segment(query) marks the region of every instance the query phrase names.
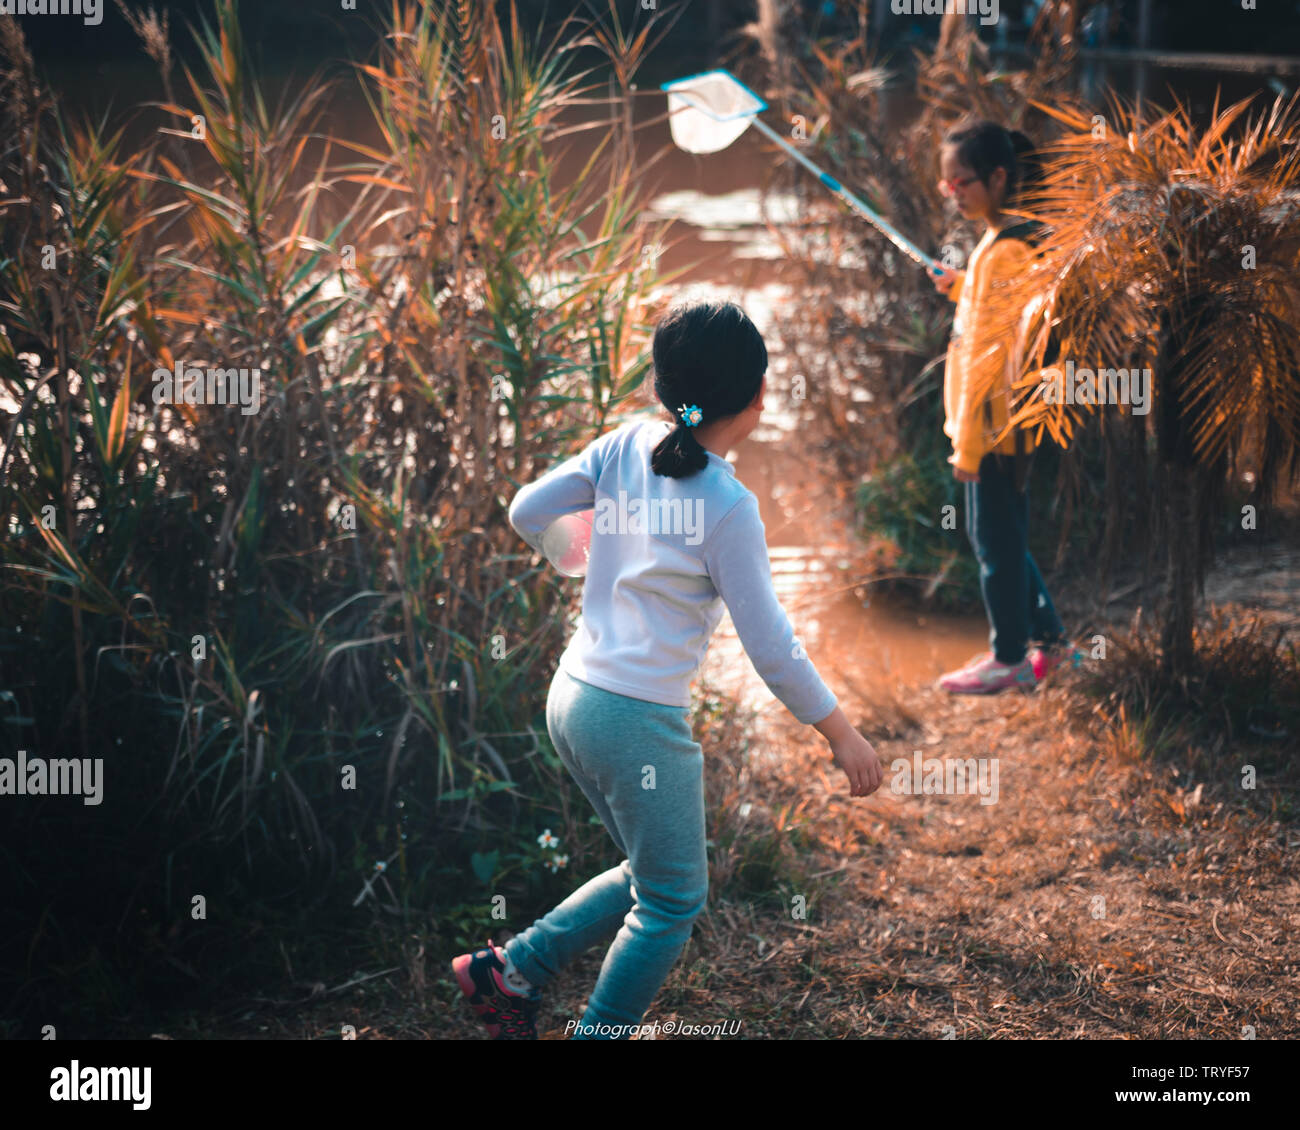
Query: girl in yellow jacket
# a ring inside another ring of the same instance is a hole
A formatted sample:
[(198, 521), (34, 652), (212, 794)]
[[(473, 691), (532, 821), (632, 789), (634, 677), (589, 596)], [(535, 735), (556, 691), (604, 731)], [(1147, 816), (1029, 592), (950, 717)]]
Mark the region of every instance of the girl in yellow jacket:
[[(953, 474), (965, 487), (966, 528), (978, 559), (981, 590), (990, 623), (990, 650), (940, 679), (940, 686), (952, 693), (991, 694), (1012, 687), (1031, 689), (1058, 663), (1077, 654), (1066, 647), (1065, 632), (1028, 548), (1028, 498), (1022, 475), (1032, 448), (1031, 436), (1020, 430), (998, 439), (1007, 424), (1009, 403), (1008, 348), (1014, 342), (1017, 326), (996, 321), (990, 310), (990, 293), (1015, 281), (1035, 254), (1032, 245), (1040, 226), (1015, 212), (1039, 172), (1028, 137), (986, 121), (948, 133), (941, 148), (941, 191), (952, 197), (963, 216), (987, 225), (964, 271), (945, 271), (933, 281), (957, 306), (946, 364), (944, 394), (945, 432), (953, 444)], [(1027, 652), (1031, 640), (1039, 645)]]

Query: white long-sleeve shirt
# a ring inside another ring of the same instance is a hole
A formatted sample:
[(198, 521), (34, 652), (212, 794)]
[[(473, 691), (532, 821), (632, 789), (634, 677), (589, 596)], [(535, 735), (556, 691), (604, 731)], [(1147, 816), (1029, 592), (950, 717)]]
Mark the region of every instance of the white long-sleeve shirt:
[(542, 534), (558, 517), (594, 508), (595, 514), (579, 626), (559, 661), (562, 669), (582, 681), (623, 695), (665, 705), (690, 707), (690, 686), (726, 605), (745, 650), (766, 685), (801, 723), (822, 722), (836, 707), (837, 701), (799, 645), (789, 619), (774, 593), (764, 528), (755, 495), (736, 479), (731, 463), (710, 451), (706, 468), (681, 480), (655, 474), (650, 467), (652, 449), (672, 428), (666, 421), (634, 420), (598, 437), (584, 450), (520, 489), (509, 507), (509, 520), (523, 539), (540, 553)]

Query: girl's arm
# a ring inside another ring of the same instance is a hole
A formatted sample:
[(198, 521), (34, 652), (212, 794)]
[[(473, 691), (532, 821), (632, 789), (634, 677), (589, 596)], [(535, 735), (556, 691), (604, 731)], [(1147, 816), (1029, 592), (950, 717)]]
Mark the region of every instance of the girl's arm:
[(826, 721), (837, 706), (837, 700), (795, 638), (794, 628), (774, 592), (764, 529), (756, 498), (750, 492), (730, 510), (714, 530), (703, 552), (704, 562), (712, 582), (728, 608), (745, 651), (765, 684), (801, 723), (810, 724)]
[(773, 589), (764, 529), (755, 497), (750, 493), (732, 508), (715, 529), (703, 554), (712, 582), (726, 604), (743, 645), (754, 666), (774, 695), (803, 723), (815, 726), (829, 742), (833, 762), (845, 773), (850, 785), (850, 796), (866, 796), (879, 788), (884, 778), (878, 757), (870, 743), (853, 727), (795, 638), (794, 630)]
[(595, 487), (603, 466), (605, 454), (612, 440), (622, 429), (616, 429), (599, 437), (580, 453), (554, 466), (539, 478), (521, 488), (510, 504), (508, 514), (512, 526), (535, 551), (541, 552), (541, 536), (555, 520), (565, 515), (593, 508), (595, 504)]

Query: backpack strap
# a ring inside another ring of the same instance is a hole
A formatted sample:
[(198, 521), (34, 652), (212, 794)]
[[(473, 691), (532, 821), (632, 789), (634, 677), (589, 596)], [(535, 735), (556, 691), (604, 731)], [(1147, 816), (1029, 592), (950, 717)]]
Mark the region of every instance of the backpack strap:
[(995, 236), (994, 243), (1004, 239), (1017, 239), (1027, 243), (1032, 247), (1037, 246), (1047, 234), (1047, 226), (1038, 221), (1026, 220), (1004, 228)]

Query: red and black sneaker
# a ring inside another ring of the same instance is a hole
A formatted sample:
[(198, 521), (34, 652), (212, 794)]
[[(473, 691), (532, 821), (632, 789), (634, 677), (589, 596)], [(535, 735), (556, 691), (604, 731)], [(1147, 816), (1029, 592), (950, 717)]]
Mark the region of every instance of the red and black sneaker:
[(532, 994), (523, 994), (510, 989), (504, 981), (505, 964), (501, 951), (489, 941), (485, 948), (455, 957), (450, 965), (462, 992), (483, 1021), (491, 1038), (495, 1040), (522, 1039), (537, 1040), (536, 1021), (541, 996), (534, 990)]

